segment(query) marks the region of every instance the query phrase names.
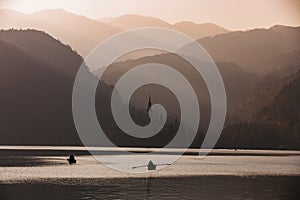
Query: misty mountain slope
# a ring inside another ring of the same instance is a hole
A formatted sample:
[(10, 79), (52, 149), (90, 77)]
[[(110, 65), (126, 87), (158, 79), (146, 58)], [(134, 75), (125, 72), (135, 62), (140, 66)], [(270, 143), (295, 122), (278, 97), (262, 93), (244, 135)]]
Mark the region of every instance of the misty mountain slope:
[(138, 15), (126, 14), (128, 15), (124, 15), (114, 18), (109, 18), (109, 20), (105, 20), (105, 23), (109, 24), (116, 27), (126, 30), (135, 28), (152, 27), (166, 28), (175, 30), (186, 34), (194, 39), (199, 39), (206, 36), (212, 36), (218, 34), (225, 33), (229, 32), (229, 31), (221, 27), (211, 23), (199, 24), (198, 24), (191, 22), (186, 21), (180, 22), (173, 24), (171, 24), (158, 18), (153, 17), (149, 17)]
[(29, 15), (25, 14), (21, 12), (7, 9), (0, 9), (0, 27), (1, 29), (20, 28), (34, 28), (38, 26), (42, 26), (42, 23)]
[(213, 24), (197, 24), (190, 22), (182, 22), (172, 25), (158, 18), (141, 16), (139, 15), (125, 15), (112, 19), (106, 23), (102, 23), (101, 21), (74, 14), (61, 9), (47, 10), (43, 10), (29, 15), (19, 12), (11, 10), (0, 9), (0, 28), (3, 29), (18, 28), (27, 29), (29, 28), (44, 31), (67, 44), (78, 51), (80, 55), (85, 56), (99, 43), (109, 37), (124, 30), (135, 28), (150, 27), (156, 27), (167, 28), (182, 32), (195, 39), (201, 38), (205, 36), (209, 36), (229, 32), (225, 29)]
[[(189, 80), (196, 93), (201, 106), (200, 107), (203, 118), (209, 117), (210, 103), (210, 99), (206, 85), (201, 77), (189, 63), (181, 58), (174, 54), (163, 54), (159, 55), (145, 57), (135, 60), (128, 60), (124, 62), (118, 62), (111, 65), (104, 73), (102, 77), (107, 83), (114, 85), (124, 73), (136, 66), (147, 63), (158, 63), (170, 66), (177, 70)], [(238, 106), (246, 101), (249, 96), (252, 86), (257, 79), (257, 76), (251, 73), (245, 71), (240, 67), (232, 63), (217, 63), (219, 69), (224, 81), (227, 97), (228, 115), (229, 113), (228, 121), (230, 122), (235, 116), (233, 110)], [(175, 107), (178, 106), (171, 98), (167, 92), (157, 88), (155, 89), (150, 87), (141, 92), (131, 100), (136, 106), (140, 107), (144, 106), (145, 98), (150, 92), (154, 99), (158, 99), (170, 110), (176, 111)], [(163, 74), (157, 74), (157, 78), (163, 79), (167, 76)], [(146, 74), (140, 74), (140, 78), (149, 76)], [(93, 72), (97, 75), (100, 71)]]
[(183, 22), (175, 23), (172, 28), (178, 31), (186, 34), (195, 39), (199, 39), (208, 36), (215, 36), (213, 35), (228, 33), (229, 31), (224, 28), (212, 23), (208, 23), (198, 24), (192, 22), (184, 21)]
[(119, 29), (92, 19), (69, 13), (67, 11), (59, 10), (47, 10), (36, 13), (31, 15), (11, 10), (0, 9), (0, 29), (9, 29), (13, 28), (20, 29), (34, 29), (43, 31), (71, 46), (74, 49), (79, 52), (81, 56), (86, 56), (97, 44), (113, 34), (114, 34), (120, 31)]
[(138, 15), (131, 14), (127, 14), (111, 19), (109, 22), (110, 25), (126, 30), (135, 28), (148, 27), (153, 27), (170, 28), (173, 26), (167, 22), (162, 20), (158, 18), (153, 17), (149, 17)]
[[(36, 44), (55, 47), (51, 51), (61, 52), (62, 51), (67, 51), (62, 57), (55, 58), (56, 54), (48, 54), (44, 55), (45, 60), (50, 59), (56, 59), (56, 67), (23, 51), (19, 47), (0, 39), (0, 111), (0, 144), (25, 145), (82, 145), (75, 128), (72, 112), (72, 98), (73, 86), (76, 74), (82, 62), (82, 58), (68, 47), (59, 42), (45, 33), (38, 31), (30, 30), (33, 36), (31, 42)], [(108, 137), (117, 144), (124, 146), (131, 146), (142, 145), (135, 138), (127, 135), (118, 128), (113, 118), (111, 111), (111, 95), (114, 87), (100, 80), (95, 96), (95, 107), (98, 120)], [(148, 114), (144, 111), (145, 105), (142, 112), (130, 106), (130, 113), (132, 118), (140, 124), (147, 124), (148, 120)], [(143, 144), (147, 145), (151, 144), (161, 146), (170, 140), (170, 136), (165, 134), (159, 134), (148, 139)], [(14, 38), (17, 32), (17, 36), (22, 38), (27, 37), (28, 31), (20, 31), (12, 30), (4, 32), (7, 34), (12, 33), (10, 38)], [(88, 145), (104, 145), (99, 141), (93, 141)], [(98, 79), (89, 72), (88, 79)], [(71, 63), (75, 65), (64, 66), (65, 63)], [(142, 102), (146, 105), (147, 101)]]
[[(300, 27), (275, 26), (269, 29), (259, 29), (248, 31), (242, 32), (240, 31), (236, 32), (232, 32), (225, 34), (217, 35), (213, 37), (208, 37), (198, 40), (198, 41), (208, 52), (215, 60), (219, 61), (223, 61), (232, 62), (244, 67), (244, 69), (257, 73), (261, 73), (263, 71), (266, 73), (272, 71), (273, 69), (269, 67), (266, 67), (268, 70), (263, 69), (266, 65), (265, 61), (270, 59), (281, 54), (287, 54), (287, 53), (300, 50)], [(285, 66), (287, 66), (291, 63), (286, 63)]]
[(121, 31), (121, 29), (117, 28), (93, 19), (71, 13), (61, 9), (54, 10), (43, 10), (30, 15), (40, 20), (56, 26), (62, 29), (65, 29), (75, 33), (79, 34), (96, 42), (99, 42), (107, 38), (112, 35)]
[(17, 11), (2, 9), (0, 9), (0, 29), (4, 29), (6, 30), (14, 28), (17, 29), (33, 29), (42, 31), (46, 32), (54, 37), (59, 39), (63, 41), (64, 43), (69, 44), (81, 54), (87, 53), (95, 46), (95, 42), (89, 38), (85, 37), (81, 35), (76, 32), (72, 32), (63, 28), (57, 26), (38, 19), (30, 15), (22, 13)]
[[(18, 47), (22, 51), (34, 58), (39, 60), (60, 70), (61, 71), (73, 76), (76, 71), (74, 67), (78, 67), (78, 65), (82, 63), (82, 58), (77, 54), (68, 46), (63, 44), (49, 35), (43, 32), (34, 30), (25, 30), (21, 31), (15, 30), (8, 31), (0, 31), (0, 39), (6, 42)], [(72, 59), (69, 58), (72, 57)]]
[(270, 72), (270, 71), (274, 73), (276, 72), (281, 74), (281, 76), (285, 76), (292, 73), (297, 71), (296, 66), (300, 66), (300, 51), (291, 51), (293, 52), (288, 52), (283, 54), (277, 55), (267, 60), (266, 60), (259, 64), (261, 66), (263, 66), (262, 71), (262, 73), (266, 72)]
[[(3, 40), (0, 36), (0, 111), (0, 144), (19, 144), (57, 145), (80, 145), (81, 143), (76, 131), (73, 120), (72, 111), (72, 96), (73, 86), (76, 74), (82, 62), (82, 58), (68, 47), (62, 44), (45, 33), (38, 31), (13, 31), (5, 31), (6, 38), (13, 38), (16, 36), (23, 39), (28, 37), (29, 32), (32, 36), (30, 42), (41, 47), (45, 46), (48, 51), (40, 51), (45, 54), (42, 60), (34, 56), (34, 49), (27, 49), (26, 53), (22, 45), (18, 46)], [(97, 91), (96, 96), (98, 101), (96, 103), (97, 109), (103, 118), (99, 119), (104, 123), (106, 128), (112, 129), (113, 125), (110, 121), (109, 115), (105, 109), (109, 107), (107, 103), (113, 87), (101, 82)], [(56, 61), (51, 64), (47, 62), (48, 58)], [(96, 78), (91, 73), (89, 78)], [(60, 56), (53, 52), (60, 52)], [(47, 47), (52, 47), (50, 51)], [(55, 63), (57, 65), (50, 65)]]

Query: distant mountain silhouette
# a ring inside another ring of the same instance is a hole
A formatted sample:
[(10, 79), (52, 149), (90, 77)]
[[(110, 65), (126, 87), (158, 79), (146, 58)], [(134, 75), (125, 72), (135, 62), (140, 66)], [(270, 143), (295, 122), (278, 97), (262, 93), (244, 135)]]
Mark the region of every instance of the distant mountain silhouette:
[[(229, 32), (225, 29), (213, 24), (195, 24), (191, 22), (181, 22), (173, 25), (156, 18), (133, 15), (127, 15), (108, 20), (108, 24), (60, 10), (46, 10), (30, 15), (14, 11), (0, 9), (0, 28), (8, 29), (12, 27), (19, 28), (33, 28), (44, 31), (28, 30), (14, 30), (0, 31), (0, 64), (1, 68), (0, 79), (0, 144), (77, 145), (81, 143), (74, 127), (71, 107), (73, 82), (78, 69), (83, 60), (79, 54), (84, 55), (99, 42), (111, 35), (126, 29), (144, 26), (152, 26), (169, 28), (183, 32), (198, 40), (215, 60), (224, 80), (228, 102), (228, 109), (226, 126), (217, 146), (221, 148), (269, 148), (300, 148), (292, 142), (299, 141), (299, 104), (300, 34), (300, 27), (275, 26), (269, 29), (258, 29), (247, 31)], [(147, 123), (149, 119), (145, 112), (145, 107), (150, 93), (154, 104), (158, 103), (164, 105), (169, 115), (167, 127), (162, 133), (169, 133), (162, 136), (152, 137), (143, 142), (127, 136), (117, 128), (110, 110), (110, 96), (116, 82), (125, 72), (138, 65), (148, 63), (159, 63), (172, 66), (187, 78), (195, 90), (200, 103), (201, 117), (200, 127), (195, 146), (199, 145), (210, 119), (210, 100), (206, 85), (189, 63), (174, 54), (162, 52), (158, 56), (151, 52), (146, 57), (136, 56), (134, 60), (118, 61), (112, 64), (104, 74), (103, 79), (99, 85), (96, 96), (96, 109), (99, 120), (104, 129), (108, 131), (110, 139), (123, 146), (160, 146), (167, 143), (176, 133), (176, 121), (180, 116), (179, 104), (174, 95), (168, 89), (155, 85), (148, 85), (138, 89), (131, 99), (130, 112), (135, 122), (142, 125)], [(90, 74), (91, 78), (95, 78), (99, 71), (93, 71), (94, 75)], [(164, 78), (164, 74), (157, 74), (158, 77)], [(148, 74), (141, 74), (138, 78), (142, 78)], [(125, 24), (126, 20), (133, 22)]]
[[(218, 63), (224, 79), (227, 91), (228, 103), (228, 121), (231, 123), (251, 119), (252, 115), (260, 109), (270, 103), (281, 88), (289, 80), (289, 76), (299, 69), (300, 60), (299, 59), (300, 54), (299, 50), (300, 48), (298, 44), (299, 39), (300, 27), (275, 26), (269, 29), (257, 29), (243, 32), (239, 31), (222, 34), (212, 37), (208, 37), (198, 40), (206, 49)], [(109, 77), (107, 81), (113, 84), (121, 74), (132, 66), (144, 63), (158, 62), (177, 67), (179, 70), (179, 65), (186, 70), (188, 69), (188, 64), (179, 62), (176, 58), (164, 54), (162, 55), (150, 56), (133, 61), (120, 62), (113, 66), (119, 66), (111, 69)], [(240, 63), (240, 67), (235, 68), (240, 70), (241, 74), (230, 74), (230, 65), (237, 65), (228, 63), (230, 61), (236, 63)], [(204, 91), (203, 86), (199, 86), (200, 90)], [(228, 66), (227, 70), (223, 68), (221, 66)], [(198, 96), (206, 97), (206, 95), (202, 94)], [(244, 71), (251, 71), (248, 74)], [(258, 74), (258, 76), (254, 75), (253, 73)]]
[(0, 9), (0, 29), (8, 29), (12, 28), (21, 29), (34, 29), (44, 31), (54, 37), (69, 45), (74, 49), (82, 56), (86, 56), (95, 46), (108, 37), (127, 29), (153, 26), (156, 27), (168, 28), (183, 32), (195, 39), (198, 39), (205, 36), (228, 32), (227, 30), (212, 24), (194, 25), (196, 24), (184, 22), (174, 25), (172, 25), (160, 19), (152, 17), (147, 17), (136, 15), (124, 15), (116, 18), (112, 18), (106, 23), (101, 22), (101, 20), (96, 20), (71, 13), (61, 9), (48, 10), (44, 10), (31, 14), (25, 14), (21, 12), (5, 9)]
[(30, 15), (15, 11), (10, 10), (0, 9), (0, 29), (18, 28), (27, 29), (34, 29), (44, 31), (56, 38), (62, 41), (78, 51), (81, 56), (87, 55), (97, 44), (105, 39), (110, 36), (121, 31), (120, 29), (111, 26), (89, 18), (73, 14), (63, 10), (46, 10), (35, 13)]
[[(300, 48), (299, 44), (300, 42), (300, 27), (275, 26), (269, 29), (257, 29), (244, 32), (240, 31), (217, 35), (213, 37), (208, 37), (198, 40), (198, 41), (216, 61), (221, 61), (232, 62), (243, 67), (245, 69), (257, 73), (267, 73), (273, 70), (266, 62), (277, 56), (294, 52), (299, 52)], [(292, 64), (294, 60), (285, 60), (283, 67)]]
[(221, 27), (211, 23), (199, 24), (198, 24), (191, 22), (185, 21), (173, 24), (171, 24), (158, 18), (153, 17), (149, 17), (138, 15), (126, 14), (128, 15), (123, 15), (115, 18), (111, 18), (107, 21), (105, 22), (113, 26), (126, 30), (134, 28), (151, 27), (156, 27), (172, 29), (186, 34), (194, 39), (199, 39), (206, 36), (212, 36), (218, 34), (225, 33), (229, 32), (229, 31)]
[[(60, 29), (64, 30), (64, 29), (82, 36), (92, 42), (94, 46), (91, 46), (90, 49), (86, 49), (89, 51), (99, 43), (112, 35), (117, 33), (121, 31), (121, 29), (117, 28), (93, 19), (87, 17), (74, 14), (60, 9), (55, 10), (43, 10), (39, 12), (32, 14), (32, 16), (44, 22), (55, 25)], [(73, 46), (72, 44), (75, 41), (71, 41), (73, 42), (68, 44), (72, 45), (74, 49), (79, 49), (80, 47)], [(67, 39), (68, 39), (68, 36), (63, 36)], [(86, 41), (82, 41), (83, 44)], [(84, 56), (85, 54), (89, 52), (85, 52)]]
[(212, 23), (208, 23), (198, 24), (192, 22), (186, 21), (182, 21), (184, 22), (180, 22), (173, 25), (173, 29), (174, 29), (180, 32), (184, 33), (189, 36), (195, 39), (199, 39), (208, 36), (215, 36), (213, 35), (228, 33), (229, 31), (224, 28)]
[(153, 27), (170, 28), (173, 26), (167, 22), (162, 20), (158, 18), (153, 17), (149, 17), (138, 15), (131, 14), (127, 14), (111, 19), (109, 22), (109, 24), (113, 26), (118, 27), (124, 30), (136, 28), (147, 27)]

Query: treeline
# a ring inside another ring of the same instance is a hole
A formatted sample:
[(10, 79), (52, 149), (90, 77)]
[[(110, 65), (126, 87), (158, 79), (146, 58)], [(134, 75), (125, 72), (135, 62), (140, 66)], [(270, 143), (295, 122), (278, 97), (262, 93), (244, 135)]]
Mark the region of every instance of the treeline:
[(288, 84), (284, 85), (273, 101), (273, 102), (254, 114), (253, 119), (249, 122), (242, 122), (231, 125), (229, 127), (225, 128), (218, 143), (218, 147), (235, 148), (262, 148), (296, 149), (300, 149), (300, 92), (300, 70), (296, 74), (296, 78)]
[(299, 141), (299, 137), (293, 136), (295, 135), (290, 134), (290, 127), (282, 127), (274, 122), (270, 122), (266, 123), (262, 122), (241, 122), (232, 125), (224, 129), (216, 147), (219, 148), (231, 148), (254, 149), (300, 149)]

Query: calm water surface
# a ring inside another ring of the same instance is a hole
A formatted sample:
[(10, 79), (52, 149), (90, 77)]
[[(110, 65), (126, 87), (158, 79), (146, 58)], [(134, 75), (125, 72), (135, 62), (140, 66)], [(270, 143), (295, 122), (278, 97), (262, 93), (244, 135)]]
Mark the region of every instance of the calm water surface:
[[(54, 147), (48, 148), (42, 147), (37, 149), (33, 147), (19, 148), (0, 148), (0, 200), (13, 199), (96, 199), (220, 199), (300, 199), (299, 187), (300, 183), (300, 159), (299, 152), (277, 151), (237, 151), (227, 150), (217, 151), (212, 155), (202, 159), (192, 153), (181, 157), (175, 164), (150, 174), (127, 174), (110, 169), (105, 164), (100, 163), (81, 149), (59, 148)], [(75, 153), (78, 164), (74, 165), (68, 165), (66, 159), (69, 153)]]
[(230, 200), (241, 199), (299, 199), (299, 194), (300, 177), (276, 176), (249, 176), (245, 177), (237, 176), (199, 176), (195, 177), (186, 177), (152, 178), (147, 180), (140, 178), (95, 179), (68, 179), (38, 180), (27, 182), (0, 185), (0, 194), (1, 199), (77, 199), (202, 199), (206, 200), (215, 199), (226, 199)]

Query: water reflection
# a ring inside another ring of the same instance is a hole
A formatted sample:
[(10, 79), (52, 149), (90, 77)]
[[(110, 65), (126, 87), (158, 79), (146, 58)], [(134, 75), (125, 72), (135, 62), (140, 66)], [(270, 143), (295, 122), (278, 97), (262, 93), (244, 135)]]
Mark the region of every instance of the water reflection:
[(39, 180), (28, 182), (17, 183), (0, 186), (0, 193), (2, 197), (10, 197), (7, 199), (42, 199), (70, 199), (204, 199), (206, 200), (215, 199), (296, 199), (299, 197), (298, 186), (300, 183), (300, 177), (280, 176), (247, 176), (243, 177), (239, 176), (196, 176), (198, 177), (156, 178), (152, 178), (148, 179), (142, 178), (99, 179), (67, 179)]

